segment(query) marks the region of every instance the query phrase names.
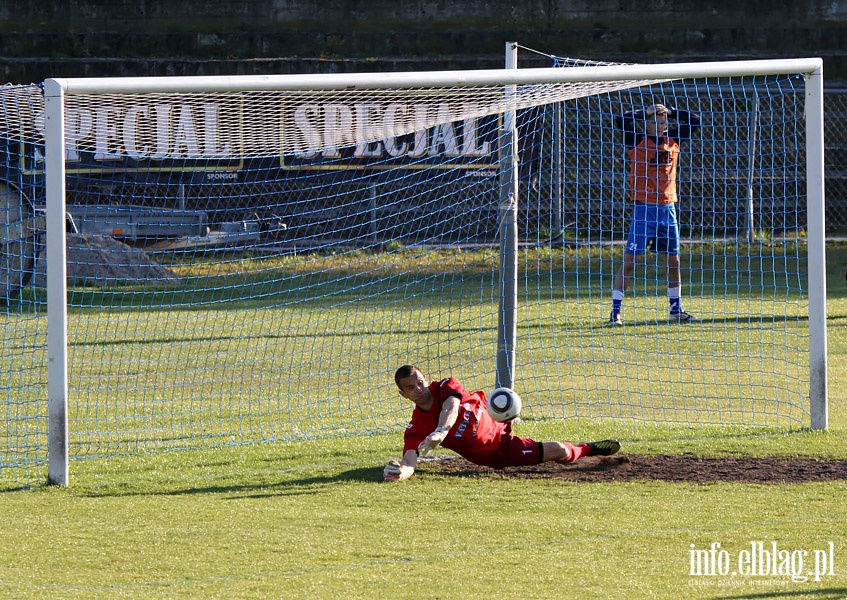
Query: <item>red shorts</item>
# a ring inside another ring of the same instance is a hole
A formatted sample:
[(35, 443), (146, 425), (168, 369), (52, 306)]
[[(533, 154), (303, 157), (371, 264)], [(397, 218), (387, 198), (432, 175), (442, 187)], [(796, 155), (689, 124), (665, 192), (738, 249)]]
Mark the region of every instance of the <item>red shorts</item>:
[(529, 438), (524, 438), (513, 436), (509, 436), (504, 439), (502, 444), (496, 455), (492, 459), (487, 466), (497, 469), (513, 466), (527, 466), (539, 464), (543, 458), (543, 448), (541, 442), (537, 442)]

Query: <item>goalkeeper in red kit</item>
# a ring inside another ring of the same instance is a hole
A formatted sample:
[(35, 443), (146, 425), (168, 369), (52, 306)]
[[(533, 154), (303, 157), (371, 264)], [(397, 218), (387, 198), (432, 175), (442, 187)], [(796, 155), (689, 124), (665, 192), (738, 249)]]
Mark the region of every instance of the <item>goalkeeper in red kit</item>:
[(415, 403), (410, 424), (405, 429), (402, 459), (389, 461), (384, 470), (384, 480), (389, 481), (405, 480), (412, 476), (419, 456), (426, 456), (439, 445), (454, 451), (469, 461), (479, 465), (500, 469), (511, 466), (528, 466), (550, 461), (562, 463), (572, 462), (586, 456), (605, 456), (614, 454), (621, 448), (618, 441), (606, 440), (575, 445), (568, 442), (537, 442), (529, 438), (516, 437), (512, 432), (512, 423), (501, 423), (493, 420), (486, 410), (486, 395), (480, 391), (469, 392), (455, 378), (447, 378), (430, 384), (421, 370), (413, 365), (404, 365), (395, 372), (395, 379), (400, 395)]

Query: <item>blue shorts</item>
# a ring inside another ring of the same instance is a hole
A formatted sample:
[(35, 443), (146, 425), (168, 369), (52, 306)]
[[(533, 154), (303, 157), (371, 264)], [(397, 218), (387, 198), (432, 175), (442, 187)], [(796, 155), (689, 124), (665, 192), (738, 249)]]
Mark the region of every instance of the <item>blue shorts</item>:
[(679, 230), (676, 215), (675, 204), (651, 204), (639, 202), (635, 204), (625, 250), (627, 254), (639, 255), (645, 252), (648, 248), (655, 252), (671, 255), (679, 255)]

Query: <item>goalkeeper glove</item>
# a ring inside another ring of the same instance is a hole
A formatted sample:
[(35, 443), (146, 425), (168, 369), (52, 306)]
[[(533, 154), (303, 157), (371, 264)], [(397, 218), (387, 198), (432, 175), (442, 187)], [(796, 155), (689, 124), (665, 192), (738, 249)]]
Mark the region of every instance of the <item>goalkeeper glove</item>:
[(398, 460), (392, 459), (386, 465), (383, 473), (385, 482), (408, 479), (414, 471), (411, 467), (407, 466), (404, 468)]
[(418, 452), (421, 457), (425, 457), (441, 443), (446, 438), (450, 428), (448, 427), (441, 426), (437, 428), (421, 442), (418, 448)]
[(395, 459), (391, 459), (384, 468), (383, 474), (386, 481), (389, 481), (399, 479), (401, 472), (401, 466), (399, 461)]

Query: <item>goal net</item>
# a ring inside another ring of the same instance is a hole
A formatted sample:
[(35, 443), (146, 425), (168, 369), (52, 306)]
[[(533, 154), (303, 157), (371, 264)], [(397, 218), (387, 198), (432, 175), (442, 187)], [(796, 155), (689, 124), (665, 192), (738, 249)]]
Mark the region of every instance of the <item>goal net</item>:
[[(66, 450), (70, 458), (400, 430), (411, 407), (393, 388), (393, 372), (401, 364), (415, 363), (432, 377), (455, 376), (472, 390), (510, 383), (524, 397), (523, 419), (583, 418), (694, 425), (803, 426), (815, 421), (810, 401), (815, 311), (808, 256), (817, 231), (807, 207), (809, 117), (805, 105), (815, 61), (619, 66), (551, 58), (553, 68), (336, 76), (58, 80), (3, 91), (6, 243), (16, 262), (7, 268), (3, 364), (6, 418), (0, 432), (0, 481), (40, 481), (50, 453)], [(628, 154), (616, 117), (657, 103), (699, 116), (699, 131), (681, 144), (678, 179), (683, 304), (701, 323), (669, 324), (665, 255), (648, 251), (639, 258), (624, 301), (624, 327), (606, 328), (632, 210)], [(47, 429), (65, 423), (65, 435)]]

